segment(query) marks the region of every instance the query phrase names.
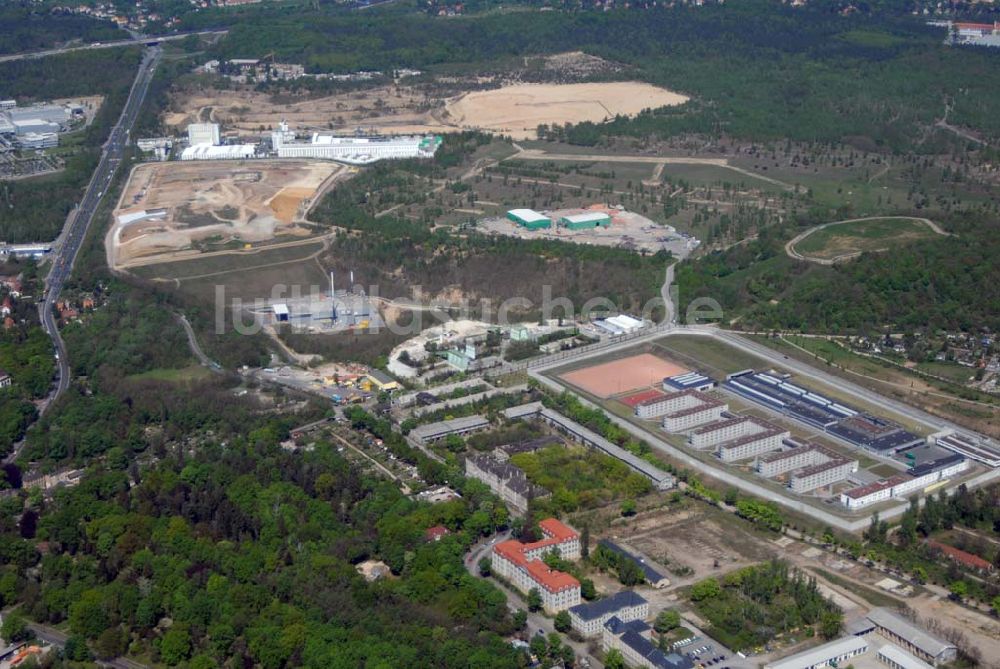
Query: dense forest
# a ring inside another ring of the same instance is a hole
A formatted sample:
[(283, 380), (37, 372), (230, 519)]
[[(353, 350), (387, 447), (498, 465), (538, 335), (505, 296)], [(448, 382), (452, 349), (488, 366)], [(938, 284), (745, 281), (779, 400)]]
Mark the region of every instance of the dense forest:
[(0, 54), (6, 54), (33, 51), (56, 47), (74, 40), (84, 43), (107, 40), (122, 39), (127, 36), (110, 22), (73, 14), (55, 9), (48, 11), (40, 8), (34, 3), (19, 1), (4, 2), (0, 10), (0, 25), (4, 26), (0, 34)]
[(726, 322), (741, 315), (738, 326), (745, 329), (782, 329), (833, 333), (897, 331), (974, 330), (984, 326), (996, 331), (1000, 326), (1000, 266), (994, 261), (1000, 251), (1000, 226), (995, 218), (974, 214), (955, 214), (947, 220), (955, 235), (920, 241), (893, 249), (892, 253), (867, 253), (850, 262), (826, 267), (787, 258), (783, 244), (795, 234), (795, 228), (779, 227), (765, 230), (758, 239), (684, 263), (676, 270), (682, 313), (690, 301), (699, 297), (714, 297), (724, 308)]
[(662, 136), (681, 132), (724, 133), (756, 139), (788, 138), (809, 141), (851, 140), (904, 150), (917, 138), (916, 127), (929, 125), (943, 116), (946, 101), (952, 105), (949, 121), (995, 135), (1000, 134), (1000, 120), (993, 111), (1000, 102), (1000, 53), (945, 47), (943, 29), (923, 25), (923, 20), (886, 14), (841, 14), (829, 11), (824, 2), (795, 8), (767, 0), (751, 0), (727, 5), (610, 12), (521, 11), (442, 19), (397, 10), (388, 21), (381, 13), (350, 13), (323, 9), (306, 13), (273, 11), (245, 16), (213, 51), (218, 58), (259, 57), (272, 52), (278, 60), (302, 62), (312, 71), (388, 70), (394, 67), (438, 68), (450, 74), (503, 73), (529, 55), (580, 50), (632, 66), (641, 79), (693, 96), (691, 103), (601, 125), (581, 124), (566, 134), (570, 141), (589, 145), (611, 135)]
[[(483, 485), (467, 483), (461, 500), (435, 505), (410, 501), (391, 485), (357, 471), (324, 442), (311, 452), (287, 453), (278, 446), (291, 424), (277, 419), (222, 444), (206, 443), (194, 451), (173, 448), (150, 470), (128, 474), (115, 465), (92, 470), (78, 487), (59, 492), (51, 502), (34, 501), (26, 512), (21, 498), (7, 498), (2, 505), (2, 605), (23, 602), (23, 614), (53, 624), (66, 624), (71, 635), (66, 651), (69, 659), (109, 658), (128, 653), (167, 665), (205, 668), (229, 666), (231, 661), (272, 669), (284, 667), (477, 668), (519, 666), (518, 655), (499, 635), (515, 631), (503, 593), (467, 572), (461, 560), (466, 547), (483, 532), (492, 532), (496, 501)], [(368, 558), (384, 560), (393, 570), (393, 576), (367, 584), (353, 566)], [(439, 542), (425, 543), (423, 531), (441, 523), (453, 532)], [(488, 521), (466, 531), (466, 524), (481, 515)]]
[(21, 180), (0, 182), (0, 239), (11, 243), (52, 240), (59, 234), (69, 213), (82, 196), (82, 192), (99, 160), (100, 148), (119, 115), (138, 67), (140, 53), (138, 49), (122, 48), (72, 53), (44, 58), (0, 63), (0, 81), (4, 81), (4, 96), (17, 99), (19, 104), (74, 96), (103, 95), (104, 102), (91, 124), (84, 129), (61, 137), (61, 144), (71, 148), (65, 152), (65, 169), (55, 174)]

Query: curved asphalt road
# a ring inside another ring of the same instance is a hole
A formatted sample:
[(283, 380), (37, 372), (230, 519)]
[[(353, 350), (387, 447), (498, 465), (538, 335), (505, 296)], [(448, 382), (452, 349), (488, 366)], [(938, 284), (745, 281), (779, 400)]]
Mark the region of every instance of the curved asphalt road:
[(894, 218), (915, 221), (926, 224), (931, 230), (940, 235), (945, 236), (951, 235), (928, 218), (908, 216), (888, 216), (875, 216), (843, 220), (826, 223), (808, 229), (787, 242), (785, 246), (786, 255), (794, 259), (824, 265), (832, 265), (862, 255), (862, 251), (852, 252), (828, 259), (805, 256), (795, 250), (795, 246), (811, 234), (825, 228), (842, 224)]

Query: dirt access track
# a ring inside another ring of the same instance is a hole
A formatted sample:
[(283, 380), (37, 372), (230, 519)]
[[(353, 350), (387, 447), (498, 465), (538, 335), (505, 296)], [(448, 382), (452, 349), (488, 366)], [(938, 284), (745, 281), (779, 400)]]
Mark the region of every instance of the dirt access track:
[[(847, 224), (896, 219), (924, 224), (935, 233), (942, 236), (949, 236), (949, 233), (940, 228), (937, 224), (927, 218), (906, 216), (875, 216), (830, 222), (813, 227), (801, 233), (786, 243), (785, 251), (788, 256), (794, 259), (825, 265), (831, 265), (853, 259), (865, 252), (880, 252), (888, 250), (888, 248), (877, 248), (857, 250), (845, 248), (843, 253), (829, 257), (821, 257), (800, 253), (795, 247), (812, 234), (831, 227)], [(901, 240), (896, 240), (892, 243), (897, 243)]]
[(619, 114), (630, 116), (649, 108), (680, 105), (689, 100), (686, 96), (642, 82), (609, 82), (566, 84), (512, 84), (489, 90), (463, 93), (443, 101), (406, 86), (388, 86), (284, 103), (274, 102), (270, 96), (256, 91), (217, 90), (176, 96), (172, 102), (173, 111), (163, 116), (165, 124), (182, 129), (189, 123), (201, 120), (221, 123), (225, 129), (259, 133), (262, 127), (271, 129), (284, 119), (293, 129), (351, 131), (359, 128), (384, 134), (452, 132), (467, 129), (478, 129), (511, 135), (515, 139), (534, 139), (539, 124), (560, 124), (587, 121), (599, 122)]
[(314, 236), (315, 231), (304, 225), (309, 208), (332, 183), (352, 173), (352, 169), (327, 161), (270, 161), (206, 161), (149, 163), (137, 166), (132, 172), (113, 215), (114, 219), (105, 240), (109, 266), (114, 270), (198, 256), (203, 252), (221, 249), (236, 242), (251, 243), (270, 242), (277, 238), (304, 239)]

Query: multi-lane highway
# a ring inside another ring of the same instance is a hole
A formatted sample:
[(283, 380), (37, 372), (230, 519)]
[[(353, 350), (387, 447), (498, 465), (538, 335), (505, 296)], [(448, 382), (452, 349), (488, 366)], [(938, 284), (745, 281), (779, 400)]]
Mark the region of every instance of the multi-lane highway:
[(28, 60), (77, 51), (83, 51), (133, 46), (141, 44), (151, 45), (160, 42), (184, 39), (190, 35), (219, 35), (227, 33), (227, 30), (207, 30), (155, 36), (148, 36), (137, 34), (130, 38), (119, 40), (28, 52), (0, 56), (0, 63), (19, 60)]
[(69, 387), (70, 373), (65, 347), (57, 326), (53, 308), (70, 273), (79, 250), (85, 238), (99, 203), (108, 188), (128, 146), (130, 133), (141, 108), (156, 66), (161, 56), (160, 47), (152, 46), (144, 53), (140, 68), (120, 117), (104, 145), (100, 161), (74, 214), (70, 216), (55, 249), (51, 255), (51, 267), (46, 282), (45, 300), (39, 304), (40, 316), (43, 327), (52, 339), (58, 360), (58, 381), (51, 402)]

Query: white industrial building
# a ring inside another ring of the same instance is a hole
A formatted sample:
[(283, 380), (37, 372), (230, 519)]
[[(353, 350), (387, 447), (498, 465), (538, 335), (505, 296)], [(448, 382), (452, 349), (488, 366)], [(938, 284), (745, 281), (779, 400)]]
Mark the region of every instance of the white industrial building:
[(762, 476), (773, 477), (790, 473), (788, 485), (794, 492), (803, 493), (842, 481), (858, 470), (858, 461), (845, 458), (834, 452), (817, 444), (807, 444), (762, 457), (757, 462), (756, 469)]
[(39, 118), (23, 118), (25, 119), (12, 120), (15, 132), (19, 137), (29, 135), (52, 134), (58, 133), (61, 129), (61, 125), (59, 123)]
[(858, 509), (893, 498), (904, 498), (915, 492), (925, 489), (929, 486), (961, 473), (970, 467), (970, 460), (962, 459), (946, 467), (917, 476), (902, 474), (893, 476), (888, 479), (865, 485), (841, 493), (840, 500), (845, 507), (852, 510)]
[(641, 320), (625, 314), (620, 314), (609, 318), (595, 320), (593, 323), (597, 328), (614, 335), (631, 333), (640, 330), (645, 326), (645, 322)]
[(692, 447), (700, 449), (705, 449), (717, 446), (725, 442), (741, 437), (774, 430), (775, 426), (761, 419), (754, 417), (735, 417), (730, 419), (708, 424), (692, 432), (689, 438), (689, 442)]
[(272, 133), (272, 147), (279, 158), (310, 158), (334, 160), (350, 164), (368, 164), (385, 159), (432, 158), (443, 140), (440, 136), (358, 137), (342, 137), (313, 133), (308, 141), (297, 140), (294, 132), (289, 131), (287, 124), (282, 123), (277, 131)]
[(824, 667), (835, 667), (844, 664), (852, 658), (867, 652), (869, 648), (869, 644), (864, 638), (855, 636), (847, 636), (802, 652), (778, 661), (765, 664), (763, 669), (820, 669)]
[(666, 414), (717, 402), (711, 398), (698, 391), (688, 390), (682, 390), (669, 393), (640, 402), (635, 408), (635, 415), (640, 418), (647, 419), (657, 418)]
[(778, 428), (774, 428), (751, 434), (744, 435), (722, 443), (718, 445), (716, 455), (724, 462), (734, 462), (755, 457), (780, 448), (784, 439), (791, 435), (788, 431)]
[(188, 125), (187, 129), (189, 146), (202, 145), (207, 145), (216, 146), (221, 144), (220, 132), (220, 128), (219, 124), (213, 123), (197, 123)]
[(846, 479), (858, 469), (858, 461), (839, 458), (809, 466), (792, 473), (789, 479), (789, 486), (793, 492), (801, 494), (840, 482)]
[(256, 152), (256, 146), (251, 144), (216, 146), (208, 144), (198, 144), (185, 148), (181, 153), (180, 159), (185, 161), (192, 160), (242, 160), (254, 158)]
[(932, 669), (932, 665), (929, 664), (896, 646), (892, 644), (888, 644), (879, 649), (876, 655), (878, 660), (892, 669)]
[(17, 142), (22, 149), (37, 150), (56, 147), (59, 142), (57, 132), (47, 132), (45, 133), (29, 133), (22, 135), (17, 138)]

